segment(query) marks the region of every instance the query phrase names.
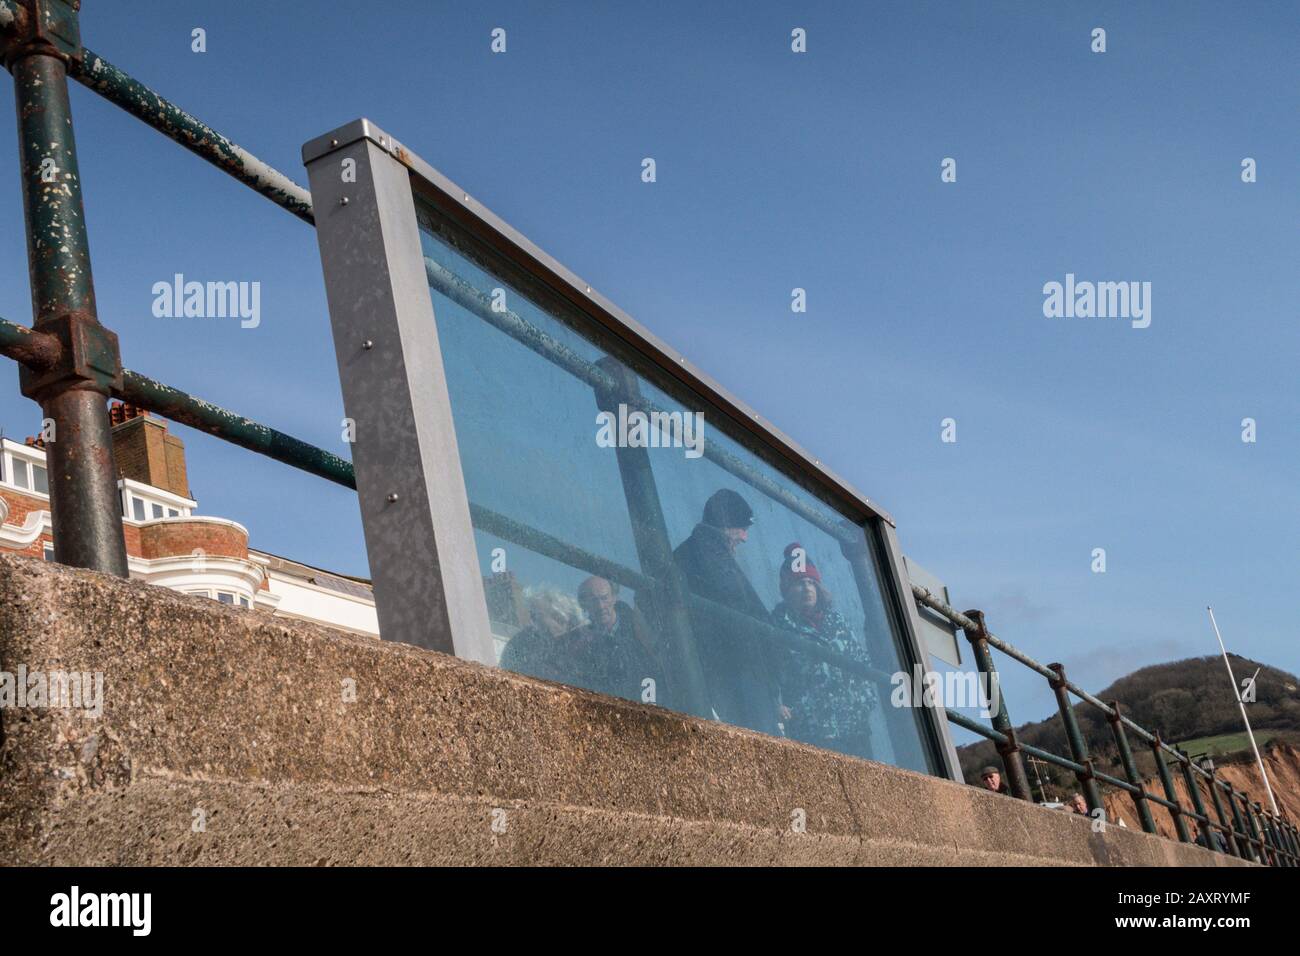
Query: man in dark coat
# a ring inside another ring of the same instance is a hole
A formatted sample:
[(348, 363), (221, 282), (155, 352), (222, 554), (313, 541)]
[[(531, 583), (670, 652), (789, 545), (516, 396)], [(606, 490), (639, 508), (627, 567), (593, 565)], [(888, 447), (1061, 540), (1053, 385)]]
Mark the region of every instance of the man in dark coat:
[(736, 491), (721, 489), (707, 500), (701, 522), (674, 552), (674, 560), (690, 593), (754, 620), (756, 627), (748, 626), (742, 618), (695, 605), (689, 608), (691, 625), (713, 712), (723, 721), (774, 735), (780, 734), (780, 699), (769, 644), (756, 630), (770, 623), (769, 613), (735, 558), (735, 550), (747, 539), (754, 512)]

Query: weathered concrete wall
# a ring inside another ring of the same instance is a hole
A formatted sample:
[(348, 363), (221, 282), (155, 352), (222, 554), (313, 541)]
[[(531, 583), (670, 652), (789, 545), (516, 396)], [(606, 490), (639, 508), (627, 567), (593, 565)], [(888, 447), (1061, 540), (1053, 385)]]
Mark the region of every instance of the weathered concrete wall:
[[(0, 862), (27, 864), (1015, 864), (1224, 865), (1225, 857), (1132, 831), (1092, 834), (1088, 821), (937, 779), (501, 672), (412, 647), (378, 642), (24, 558), (0, 557), (0, 670), (103, 672), (103, 714), (97, 720), (69, 710), (30, 708), (0, 712)], [(806, 833), (792, 832), (792, 814), (806, 813)], [(355, 681), (356, 702), (343, 699), (348, 680)], [(200, 810), (207, 828), (194, 831)]]

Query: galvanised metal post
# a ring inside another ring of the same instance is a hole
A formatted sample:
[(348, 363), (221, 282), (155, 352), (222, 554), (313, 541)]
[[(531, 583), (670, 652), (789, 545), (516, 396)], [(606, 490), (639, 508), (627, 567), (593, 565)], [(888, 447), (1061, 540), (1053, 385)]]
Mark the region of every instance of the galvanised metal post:
[(1244, 856), (1238, 846), (1236, 835), (1224, 809), (1219, 793), (1219, 786), (1213, 765), (1209, 763), (1206, 770), (1209, 775), (1209, 789), (1212, 801), (1219, 821), (1225, 828), (1225, 841), (1231, 853), (1237, 856)]
[(1198, 816), (1206, 818), (1205, 822), (1197, 820), (1197, 828), (1206, 835), (1206, 848), (1214, 852), (1220, 852), (1213, 838), (1213, 827), (1210, 826), (1203, 801), (1191, 766), (1190, 757), (1180, 748), (1176, 748), (1179, 755), (1179, 764), (1194, 810)]
[(4, 62), (13, 75), (18, 119), (20, 161), (35, 331), (54, 336), (60, 344), (57, 360), (44, 367), (20, 366), (20, 384), (23, 394), (37, 401), (54, 427), (46, 446), (56, 561), (124, 577), (128, 572), (106, 398), (122, 379), (116, 336), (98, 323), (67, 84), (67, 66), (81, 55), (77, 10), (80, 4), (57, 0), (28, 0), (26, 21), (4, 45)]
[(1138, 772), (1122, 721), (1120, 703), (1116, 700), (1109, 701), (1112, 711), (1107, 716), (1128, 782), (1137, 787), (1139, 791), (1131, 794), (1142, 828), (1146, 833), (1156, 833), (1157, 829), (1147, 800), (1142, 777)]
[(964, 613), (976, 626), (969, 628), (963, 628), (963, 632), (970, 643), (975, 661), (989, 688), (998, 687), (998, 707), (991, 719), (994, 730), (1005, 736), (1007, 742), (996, 745), (1006, 771), (1008, 788), (1015, 797), (1032, 802), (1032, 795), (1021, 752), (1003, 695), (1000, 691), (1000, 684), (997, 672), (987, 640), (987, 632), (983, 612), (979, 610), (969, 610)]
[(1161, 738), (1158, 732), (1153, 736), (1152, 751), (1167, 800), (1175, 804), (1178, 809), (1169, 811), (1173, 819), (1180, 841), (1186, 843), (1193, 842), (1189, 833), (1181, 806), (1178, 800), (1173, 780), (1163, 756)]
[(1047, 666), (1058, 675), (1048, 682), (1054, 691), (1074, 761), (1084, 767), (1084, 771), (1076, 775), (1085, 796), (1090, 812), (1104, 808), (1099, 789), (1092, 772), (1092, 764), (1086, 743), (1077, 724), (1066, 685), (1066, 677), (1063, 663), (1052, 663)]

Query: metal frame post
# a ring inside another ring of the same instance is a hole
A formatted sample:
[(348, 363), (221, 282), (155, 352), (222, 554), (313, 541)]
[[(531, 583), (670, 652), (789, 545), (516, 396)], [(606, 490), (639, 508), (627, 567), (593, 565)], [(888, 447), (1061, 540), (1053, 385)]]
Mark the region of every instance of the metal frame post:
[(1143, 830), (1148, 833), (1156, 833), (1157, 829), (1148, 802), (1143, 779), (1138, 771), (1121, 717), (1121, 708), (1118, 700), (1109, 701), (1112, 711), (1107, 716), (1128, 782), (1138, 788), (1137, 793), (1130, 793)]
[[(841, 553), (849, 563), (864, 609), (871, 598), (871, 591), (878, 586), (889, 617), (891, 606), (897, 612), (900, 646), (900, 663), (905, 667), (920, 666), (924, 672), (928, 667), (928, 657), (920, 636), (920, 627), (915, 603), (910, 595), (905, 564), (893, 526), (887, 521), (868, 518), (865, 527), (855, 526), (855, 539), (851, 545), (841, 539)], [(881, 705), (885, 725), (901, 736), (920, 730), (922, 746), (933, 759), (936, 771), (954, 781), (963, 782), (959, 758), (949, 730), (946, 712), (941, 699), (932, 705), (904, 708)], [(872, 554), (877, 533), (880, 537), (879, 566)]]
[(357, 137), (307, 158), (322, 265), (345, 408), (356, 424), (353, 458), (381, 636), (492, 665), (496, 660), (445, 375), (421, 248), (409, 173), (385, 148), (365, 137)]
[(996, 681), (999, 689), (997, 710), (991, 718), (992, 728), (1006, 737), (1006, 743), (998, 742), (996, 746), (1007, 774), (1008, 786), (1014, 796), (1033, 803), (1032, 791), (1029, 785), (1021, 751), (1005, 701), (1005, 697), (1000, 691), (1000, 683), (987, 639), (987, 631), (983, 611), (971, 609), (965, 612), (966, 617), (970, 618), (974, 626), (969, 628), (963, 628), (963, 633), (972, 647), (972, 652), (977, 668), (992, 687)]
[[(710, 717), (710, 697), (706, 677), (701, 666), (687, 607), (686, 588), (674, 559), (663, 510), (648, 451), (645, 447), (618, 446), (614, 451), (629, 513), (635, 545), (642, 573), (658, 582), (659, 586), (651, 602), (661, 635), (670, 643), (669, 653), (658, 661), (669, 672), (670, 684), (660, 703), (703, 717)], [(617, 415), (619, 402), (636, 404), (640, 397), (639, 383), (635, 374), (615, 358), (608, 357), (596, 363), (615, 379), (616, 391), (595, 390), (597, 409)]]
[(1084, 768), (1083, 772), (1076, 773), (1076, 777), (1083, 791), (1090, 811), (1105, 808), (1092, 769), (1092, 764), (1087, 745), (1082, 735), (1075, 717), (1066, 684), (1066, 677), (1064, 665), (1060, 663), (1052, 663), (1047, 667), (1056, 673), (1056, 677), (1048, 681), (1056, 697), (1059, 711), (1066, 729), (1067, 738), (1074, 761)]
[(81, 55), (77, 5), (61, 0), (30, 0), (18, 34), (5, 43), (4, 59), (13, 76), (18, 120), (18, 138), (35, 332), (50, 334), (59, 344), (50, 361), (19, 367), (22, 394), (40, 403), (44, 417), (54, 422), (53, 434), (46, 447), (55, 560), (125, 578), (129, 576), (106, 397), (123, 382), (117, 337), (98, 322), (67, 81), (69, 65)]

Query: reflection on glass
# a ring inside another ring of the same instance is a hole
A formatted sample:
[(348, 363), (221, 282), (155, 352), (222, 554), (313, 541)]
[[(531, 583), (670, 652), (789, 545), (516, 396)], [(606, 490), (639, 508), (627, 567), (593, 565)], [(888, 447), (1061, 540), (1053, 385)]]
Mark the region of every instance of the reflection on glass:
[(600, 337), (564, 304), (468, 240), (434, 210), (421, 206), (421, 236), (489, 611), (501, 666), (530, 675), (726, 722), (761, 732), (923, 771), (933, 769), (919, 711), (890, 707), (891, 675), (911, 669), (902, 652), (899, 628), (884, 589), (876, 531), (854, 523), (728, 434), (729, 428), (703, 403)]

